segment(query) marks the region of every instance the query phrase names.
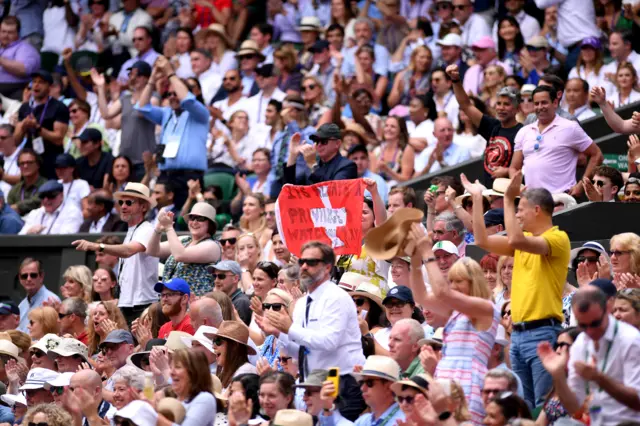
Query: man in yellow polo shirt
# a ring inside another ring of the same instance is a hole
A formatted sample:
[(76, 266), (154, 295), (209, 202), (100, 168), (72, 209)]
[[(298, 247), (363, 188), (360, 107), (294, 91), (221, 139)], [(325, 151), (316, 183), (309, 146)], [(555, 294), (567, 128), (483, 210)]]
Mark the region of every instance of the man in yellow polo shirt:
[[(488, 236), (483, 219), (482, 187), (478, 184), (471, 184), (463, 174), (461, 178), (466, 190), (473, 196), (473, 227), (475, 244), (495, 254), (514, 257), (511, 299), (511, 313), (513, 324), (510, 353), (513, 371), (522, 379), (526, 401), (534, 407), (542, 404), (552, 385), (552, 378), (545, 370), (536, 353), (538, 342), (547, 341), (554, 345), (563, 320), (562, 296), (570, 258), (570, 242), (566, 233), (553, 226), (552, 219), (554, 204), (551, 193), (545, 189), (539, 188), (526, 189), (521, 195), (522, 173), (518, 172), (514, 176), (504, 195), (504, 216), (507, 236), (495, 235)], [(516, 198), (520, 195), (520, 201), (516, 211)]]

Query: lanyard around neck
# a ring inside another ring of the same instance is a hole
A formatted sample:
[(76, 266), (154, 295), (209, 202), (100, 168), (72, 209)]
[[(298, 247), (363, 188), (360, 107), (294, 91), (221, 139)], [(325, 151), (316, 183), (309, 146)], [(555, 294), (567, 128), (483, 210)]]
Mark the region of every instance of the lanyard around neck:
[[(617, 335), (619, 323), (617, 320), (615, 320), (613, 337), (608, 343), (608, 344), (602, 366), (601, 371), (604, 375), (606, 369), (611, 349), (614, 341)], [(585, 384), (585, 390), (587, 395), (591, 394), (590, 393), (590, 388), (588, 380)], [(588, 356), (588, 352), (585, 347), (585, 363), (589, 363)], [(603, 390), (600, 387), (599, 390)], [(597, 362), (596, 367), (597, 369)]]

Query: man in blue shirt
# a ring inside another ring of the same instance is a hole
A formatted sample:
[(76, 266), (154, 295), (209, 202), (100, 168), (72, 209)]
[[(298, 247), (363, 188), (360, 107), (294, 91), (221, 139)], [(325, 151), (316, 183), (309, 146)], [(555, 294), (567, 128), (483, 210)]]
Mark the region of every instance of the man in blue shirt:
[[(388, 192), (389, 190), (386, 182), (380, 175), (370, 171), (369, 166), (370, 163), (367, 149), (365, 145), (358, 144), (351, 147), (348, 152), (347, 158), (357, 165), (357, 176), (363, 178), (370, 178), (376, 182), (378, 191), (384, 203), (386, 204), (388, 199)], [(365, 196), (371, 197), (370, 191), (366, 191)]]
[(5, 196), (2, 190), (0, 190), (0, 234), (18, 234), (22, 228), (24, 223), (21, 218), (10, 206), (5, 203)]
[(43, 302), (60, 302), (59, 297), (44, 286), (44, 271), (41, 261), (31, 258), (25, 258), (20, 265), (18, 275), (20, 283), (26, 292), (26, 297), (19, 303), (20, 315), (20, 324), (18, 330), (23, 332), (28, 333), (27, 326), (29, 322), (28, 313), (34, 309), (43, 306)]
[(453, 142), (454, 130), (451, 121), (445, 117), (439, 117), (434, 124), (434, 135), (437, 141), (435, 145), (424, 150), (418, 157), (415, 162), (416, 171), (421, 175), (433, 173), (443, 168), (455, 165), (471, 159), (470, 151), (465, 147), (458, 145)]
[[(164, 149), (157, 159), (161, 173), (159, 179), (171, 181), (174, 185), (174, 205), (181, 209), (188, 196), (188, 190), (187, 181), (192, 180), (200, 180), (201, 187), (205, 187), (202, 180), (207, 167), (207, 152), (206, 143), (209, 130), (210, 113), (204, 105), (196, 100), (195, 96), (189, 92), (188, 86), (175, 74), (173, 66), (164, 56), (160, 56), (156, 61), (151, 77), (142, 94), (136, 109), (140, 111), (147, 120), (161, 126), (160, 144)], [(170, 83), (169, 100), (170, 107), (155, 107), (150, 104), (151, 95), (155, 86), (155, 81), (161, 74), (168, 77)]]

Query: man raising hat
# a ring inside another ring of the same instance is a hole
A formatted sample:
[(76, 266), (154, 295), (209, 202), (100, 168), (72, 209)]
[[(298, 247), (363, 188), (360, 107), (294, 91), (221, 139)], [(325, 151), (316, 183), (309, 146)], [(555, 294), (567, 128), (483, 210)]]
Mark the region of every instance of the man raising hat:
[(149, 188), (143, 184), (130, 182), (123, 191), (116, 192), (114, 196), (120, 207), (121, 219), (128, 224), (128, 230), (123, 244), (111, 244), (107, 245), (83, 240), (77, 240), (72, 243), (78, 250), (106, 253), (120, 258), (117, 266), (120, 290), (119, 306), (129, 325), (150, 305), (157, 300), (157, 295), (154, 289), (158, 274), (158, 258), (146, 254), (146, 246), (154, 231), (153, 225), (143, 219), (149, 210), (154, 207), (156, 203), (151, 197)]

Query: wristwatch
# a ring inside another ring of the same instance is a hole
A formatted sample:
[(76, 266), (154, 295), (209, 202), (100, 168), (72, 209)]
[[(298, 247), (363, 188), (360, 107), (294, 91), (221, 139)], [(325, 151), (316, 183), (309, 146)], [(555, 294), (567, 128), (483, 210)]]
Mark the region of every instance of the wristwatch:
[(105, 244), (101, 243), (99, 245), (99, 250), (97, 251), (101, 252), (104, 252), (105, 246)]
[(450, 418), (452, 414), (450, 411), (444, 411), (438, 415), (439, 419), (439, 420), (444, 421)]
[(324, 408), (323, 411), (325, 414), (330, 415), (335, 409), (335, 404), (332, 404), (331, 408), (329, 409)]
[(436, 262), (437, 261), (436, 257), (431, 256), (424, 260), (424, 263)]

